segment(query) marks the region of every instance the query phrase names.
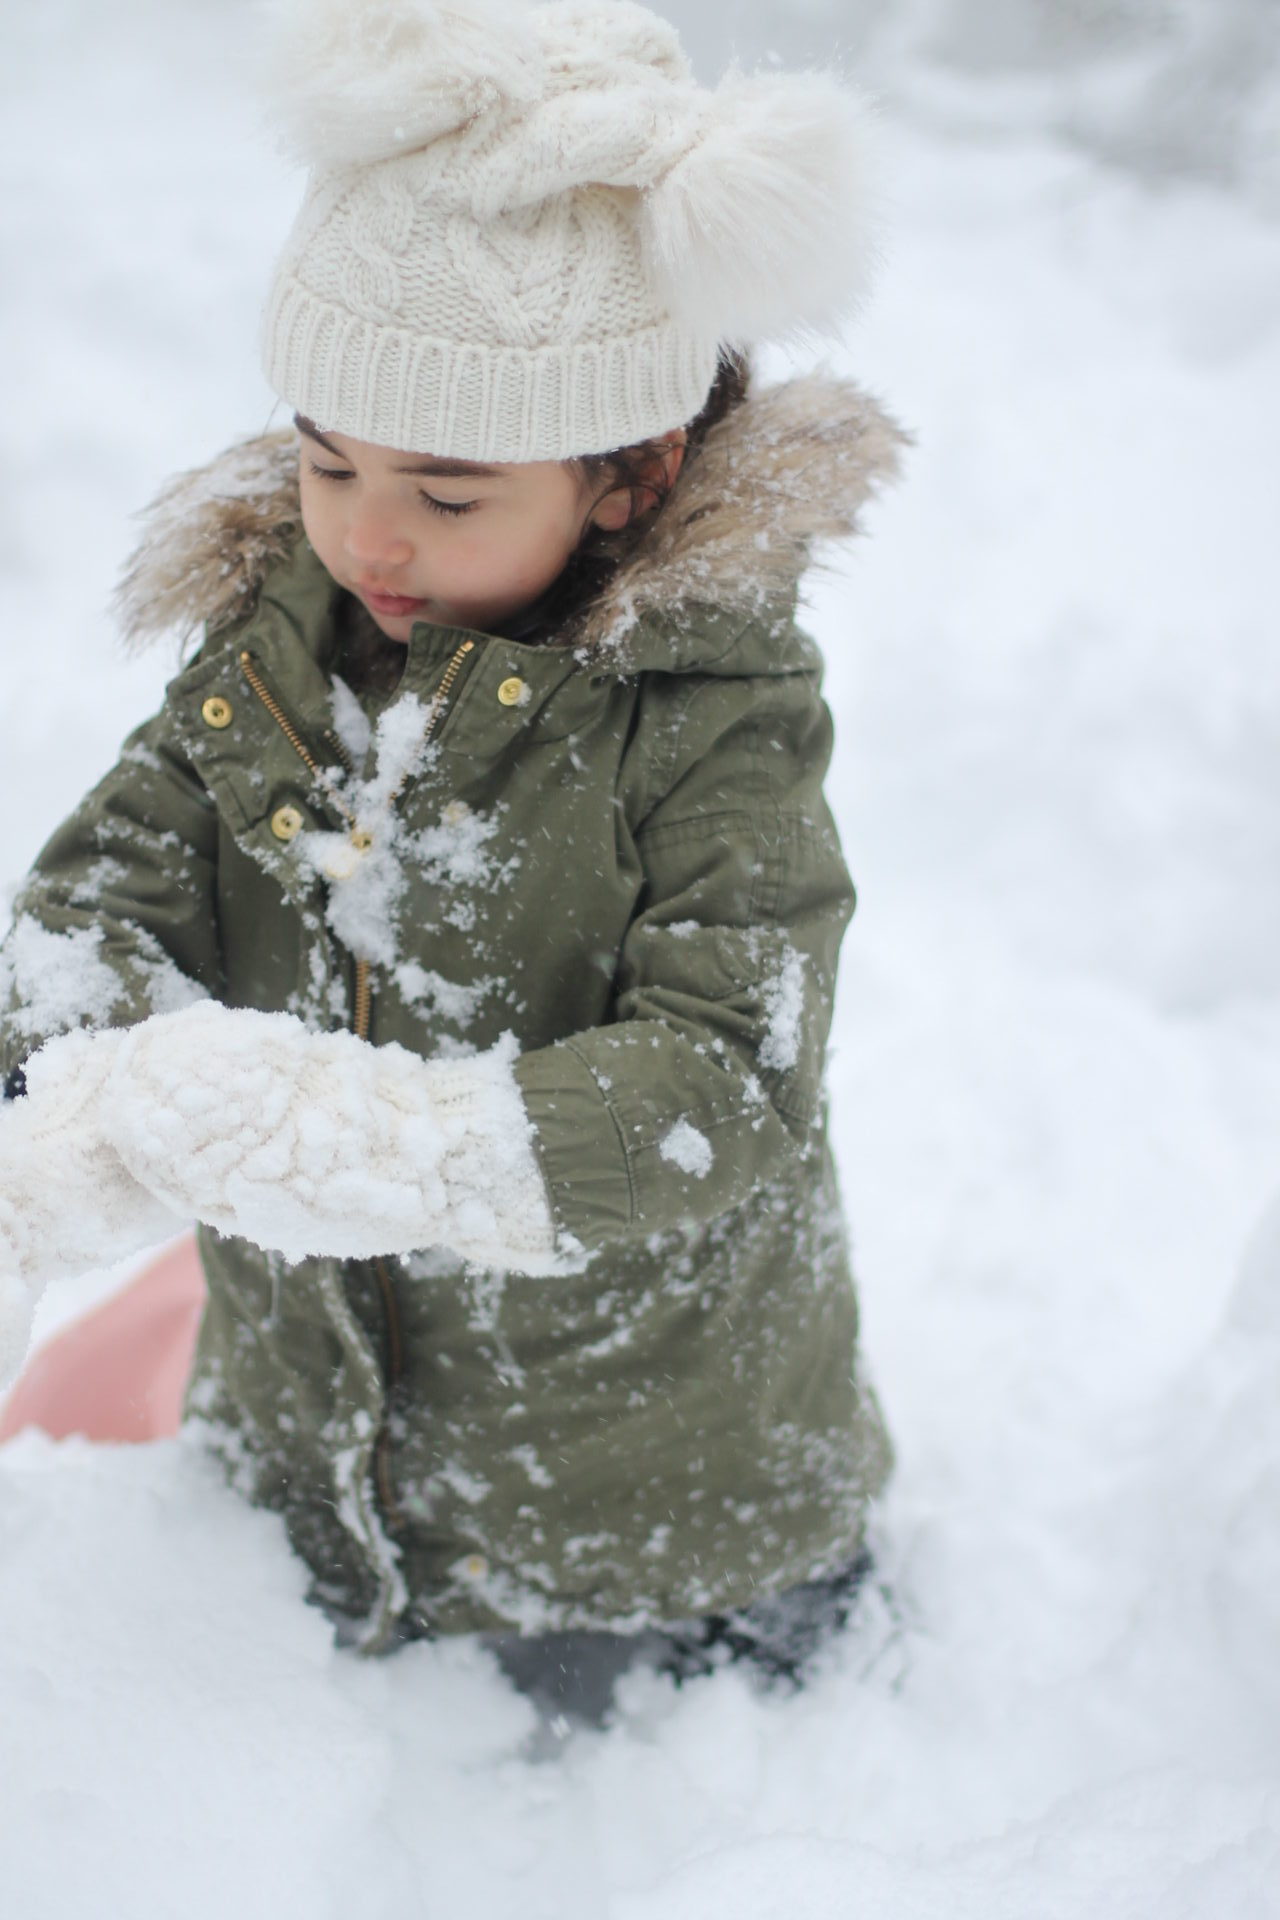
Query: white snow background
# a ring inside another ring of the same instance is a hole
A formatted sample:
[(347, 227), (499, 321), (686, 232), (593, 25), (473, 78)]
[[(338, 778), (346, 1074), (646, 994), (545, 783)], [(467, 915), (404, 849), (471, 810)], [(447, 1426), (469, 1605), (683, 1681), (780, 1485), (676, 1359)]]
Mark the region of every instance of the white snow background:
[[(0, 1868), (5, 1912), (31, 1920), (128, 1913), (136, 1920), (391, 1920), (783, 1920), (1059, 1920), (1263, 1920), (1280, 1910), (1280, 1212), (1263, 1217), (1280, 1180), (1280, 696), (1275, 644), (1280, 263), (1272, 86), (1253, 57), (1234, 120), (1211, 62), (1218, 118), (1174, 110), (1211, 10), (1169, 0), (1109, 63), (1077, 45), (961, 60), (965, 32), (1038, 12), (952, 1), (845, 13), (815, 3), (791, 11), (810, 44), (845, 25), (883, 91), (894, 241), (876, 302), (837, 357), (919, 434), (905, 484), (870, 515), (871, 539), (811, 596), (840, 734), (831, 790), (860, 892), (832, 1042), (835, 1137), (857, 1240), (866, 1344), (902, 1456), (877, 1526), (881, 1596), (800, 1697), (761, 1698), (734, 1672), (677, 1692), (651, 1676), (626, 1682), (618, 1724), (531, 1759), (532, 1711), (470, 1643), (415, 1648), (379, 1665), (334, 1652), (275, 1519), (245, 1509), (179, 1442), (131, 1451), (21, 1437), (0, 1455)], [(255, 311), (299, 188), (255, 130), (245, 89), (248, 14), (240, 0), (48, 0), (6, 18), (3, 89), (0, 503), (0, 878), (10, 883), (156, 700), (173, 656), (121, 662), (105, 607), (139, 508), (165, 476), (266, 425), (272, 406), (255, 368)], [(722, 8), (672, 6), (715, 66), (730, 50)], [(1272, 12), (1262, 2), (1212, 11), (1239, 48)], [(120, 1281), (118, 1271), (60, 1291), (42, 1330)]]

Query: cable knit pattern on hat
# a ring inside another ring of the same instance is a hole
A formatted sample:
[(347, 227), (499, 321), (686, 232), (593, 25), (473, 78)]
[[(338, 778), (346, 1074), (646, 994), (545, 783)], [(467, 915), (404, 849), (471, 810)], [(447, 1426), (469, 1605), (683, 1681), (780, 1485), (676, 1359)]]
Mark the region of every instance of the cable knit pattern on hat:
[(567, 0), (516, 10), (492, 0), (292, 0), (297, 70), (278, 107), (290, 143), (313, 167), (303, 207), (279, 263), (263, 320), (264, 370), (281, 398), (321, 426), (384, 445), (477, 460), (530, 461), (609, 451), (684, 424), (700, 410), (714, 378), (719, 346), (830, 323), (857, 298), (871, 250), (864, 231), (865, 115), (858, 99), (827, 74), (733, 76), (715, 93), (697, 87), (672, 26), (631, 0)]

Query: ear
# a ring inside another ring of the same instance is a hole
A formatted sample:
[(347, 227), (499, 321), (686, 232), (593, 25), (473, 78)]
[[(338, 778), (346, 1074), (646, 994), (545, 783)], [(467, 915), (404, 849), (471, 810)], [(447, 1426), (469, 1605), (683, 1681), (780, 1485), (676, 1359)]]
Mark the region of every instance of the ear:
[(665, 485), (669, 488), (673, 485), (683, 465), (687, 443), (687, 431), (683, 428), (677, 428), (661, 436), (661, 440), (667, 445), (667, 452), (663, 455), (660, 463)]
[[(665, 446), (665, 451), (645, 467), (646, 478), (651, 473), (655, 481), (667, 490), (673, 485), (681, 469), (686, 449), (687, 437), (685, 428), (677, 428), (659, 436), (657, 443)], [(588, 523), (609, 531), (617, 531), (628, 525), (632, 517), (631, 491), (625, 487), (607, 493), (592, 512)]]

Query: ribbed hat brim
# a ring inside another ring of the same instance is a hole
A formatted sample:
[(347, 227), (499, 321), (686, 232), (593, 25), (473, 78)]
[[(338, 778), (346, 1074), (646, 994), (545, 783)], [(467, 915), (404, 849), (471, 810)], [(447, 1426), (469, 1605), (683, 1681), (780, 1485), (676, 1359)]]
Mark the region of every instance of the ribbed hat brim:
[(560, 460), (624, 447), (684, 424), (700, 412), (715, 377), (718, 347), (668, 322), (620, 338), (574, 342), (528, 350), (438, 340), (350, 313), (318, 297), (287, 272), (279, 274), (262, 320), (262, 360), (267, 380), (284, 401), (323, 428), (379, 445), (463, 459), (498, 462)]

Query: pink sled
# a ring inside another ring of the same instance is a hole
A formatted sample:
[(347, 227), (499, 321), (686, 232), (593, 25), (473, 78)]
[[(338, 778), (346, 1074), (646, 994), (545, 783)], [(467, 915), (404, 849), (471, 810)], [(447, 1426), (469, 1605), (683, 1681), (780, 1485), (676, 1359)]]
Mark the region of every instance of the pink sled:
[(32, 1355), (0, 1411), (0, 1443), (28, 1427), (40, 1428), (56, 1439), (77, 1433), (95, 1441), (146, 1442), (176, 1433), (204, 1301), (204, 1282), (193, 1235), (189, 1235), (158, 1257), (118, 1293), (66, 1326)]

